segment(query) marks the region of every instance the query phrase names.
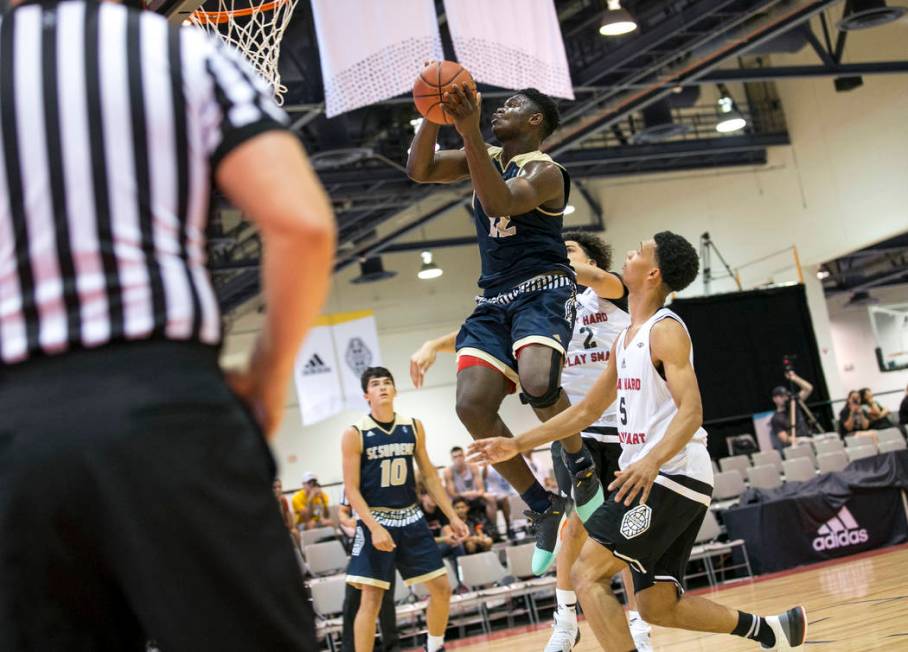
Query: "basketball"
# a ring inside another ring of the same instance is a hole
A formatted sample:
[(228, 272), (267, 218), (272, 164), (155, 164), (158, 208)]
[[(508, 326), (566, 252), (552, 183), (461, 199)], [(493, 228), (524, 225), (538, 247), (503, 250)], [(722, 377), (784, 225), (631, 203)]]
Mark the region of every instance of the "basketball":
[(417, 109), (422, 116), (429, 121), (439, 125), (452, 124), (454, 120), (443, 110), (442, 99), (444, 93), (452, 90), (454, 85), (466, 82), (475, 92), (476, 86), (470, 72), (457, 62), (447, 61), (432, 62), (422, 70), (415, 82), (413, 88), (413, 98)]

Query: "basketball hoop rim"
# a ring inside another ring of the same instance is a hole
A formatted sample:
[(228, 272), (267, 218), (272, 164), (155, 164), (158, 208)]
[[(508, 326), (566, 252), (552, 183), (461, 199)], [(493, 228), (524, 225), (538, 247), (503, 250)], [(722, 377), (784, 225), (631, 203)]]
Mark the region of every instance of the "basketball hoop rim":
[(221, 11), (207, 11), (203, 9), (197, 9), (192, 15), (201, 22), (206, 22), (216, 24), (221, 24), (229, 22), (232, 19), (240, 17), (247, 17), (255, 13), (264, 12), (269, 12), (281, 5), (285, 4), (289, 4), (292, 0), (272, 0), (257, 6), (240, 9)]

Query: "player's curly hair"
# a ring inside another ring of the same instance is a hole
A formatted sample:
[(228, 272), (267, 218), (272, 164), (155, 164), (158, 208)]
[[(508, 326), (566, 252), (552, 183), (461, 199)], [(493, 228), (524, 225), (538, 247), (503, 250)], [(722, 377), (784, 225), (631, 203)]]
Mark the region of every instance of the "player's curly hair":
[(527, 88), (519, 90), (516, 94), (522, 95), (531, 101), (543, 115), (542, 132), (542, 141), (553, 133), (558, 127), (560, 123), (560, 115), (555, 101), (535, 88)]
[(608, 270), (611, 268), (613, 253), (612, 247), (601, 238), (591, 233), (579, 231), (571, 231), (563, 234), (563, 240), (577, 242), (589, 258), (593, 259), (599, 269)]
[(669, 231), (663, 231), (655, 234), (656, 252), (657, 263), (665, 285), (672, 291), (680, 291), (687, 287), (697, 277), (699, 270), (699, 259), (696, 250), (684, 237)]

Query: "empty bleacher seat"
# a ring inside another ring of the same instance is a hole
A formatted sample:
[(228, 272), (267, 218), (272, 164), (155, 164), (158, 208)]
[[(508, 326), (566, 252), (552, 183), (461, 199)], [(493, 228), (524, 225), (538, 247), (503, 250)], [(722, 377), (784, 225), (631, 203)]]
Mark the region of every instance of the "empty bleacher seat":
[(799, 458), (806, 458), (813, 464), (815, 464), (816, 455), (815, 454), (812, 445), (801, 445), (788, 447), (783, 450), (784, 458), (788, 460)]
[(879, 453), (885, 453), (900, 450), (905, 450), (908, 446), (903, 438), (898, 440), (881, 441), (879, 445)]
[(348, 562), (348, 557), (340, 541), (333, 540), (304, 546), (303, 553), (309, 571), (314, 575), (325, 575), (334, 573), (346, 569)]
[(860, 459), (871, 457), (877, 454), (877, 450), (875, 446), (871, 445), (864, 446), (851, 446), (845, 450), (850, 462)]
[(747, 468), (747, 474), (751, 487), (765, 489), (772, 489), (781, 486), (782, 482), (779, 470), (775, 466), (769, 465), (753, 467)]
[(818, 455), (817, 460), (819, 470), (821, 473), (836, 472), (843, 470), (847, 465), (849, 461), (847, 456), (844, 450), (838, 450)]
[(895, 441), (905, 443), (905, 438), (899, 430), (898, 428), (893, 427), (878, 431), (878, 440), (881, 444), (888, 441)]
[(746, 476), (747, 469), (750, 467), (750, 462), (747, 455), (737, 455), (735, 456), (719, 459), (719, 463), (722, 472), (737, 471), (741, 476), (743, 480)]
[(726, 571), (741, 568), (746, 569), (748, 578), (753, 576), (745, 543), (742, 539), (731, 540), (723, 543), (717, 540), (721, 534), (721, 529), (715, 514), (708, 510), (699, 530), (689, 560), (703, 559), (706, 573), (700, 574), (685, 574), (684, 580), (705, 574), (711, 586), (715, 586), (717, 582), (717, 573), (712, 561), (713, 557), (724, 557), (730, 553), (737, 547), (741, 548), (744, 563), (721, 567), (723, 575)]
[(714, 479), (714, 486), (713, 497), (720, 501), (738, 498), (745, 490), (744, 480), (741, 476), (739, 471), (735, 470), (716, 473)]
[(303, 546), (311, 545), (316, 543), (334, 538), (336, 535), (336, 530), (332, 527), (319, 527), (301, 531), (301, 542)]
[(815, 442), (814, 445), (817, 456), (827, 453), (837, 451), (844, 451), (845, 446), (841, 439), (827, 439), (817, 442)]
[(318, 639), (327, 639), (330, 650), (335, 650), (335, 636), (340, 635), (342, 631), (342, 620), (339, 616), (343, 609), (345, 590), (345, 575), (337, 575), (330, 577), (317, 579), (309, 583), (309, 588), (313, 602), (312, 606), (316, 616), (316, 634)]
[(861, 446), (867, 441), (866, 438), (860, 437), (856, 435), (848, 435), (844, 437), (846, 447)]
[(783, 464), (783, 469), (786, 482), (798, 482), (810, 480), (815, 477), (815, 470), (811, 461), (806, 458), (796, 458), (789, 460), (785, 460)]
[(768, 465), (775, 466), (780, 469), (782, 468), (782, 459), (780, 453), (774, 449), (758, 452), (752, 455), (753, 466), (759, 466)]

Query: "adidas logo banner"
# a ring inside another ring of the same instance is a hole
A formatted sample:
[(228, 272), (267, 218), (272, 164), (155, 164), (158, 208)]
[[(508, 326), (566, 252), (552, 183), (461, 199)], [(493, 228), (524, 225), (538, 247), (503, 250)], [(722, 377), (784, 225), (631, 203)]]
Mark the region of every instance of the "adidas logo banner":
[(297, 355), (294, 373), (294, 378), (303, 425), (311, 425), (335, 415), (346, 409), (360, 411), (367, 409), (360, 385), (361, 374), (367, 367), (381, 365), (376, 324), (372, 310), (352, 313), (341, 313), (323, 316), (317, 321)]
[(852, 547), (866, 542), (870, 539), (867, 529), (860, 526), (846, 506), (843, 506), (839, 512), (818, 529), (817, 536), (813, 541), (813, 548), (818, 551), (831, 550), (838, 548)]
[[(879, 466), (863, 471), (859, 469), (848, 473), (846, 478), (830, 474), (823, 482), (813, 483), (803, 491), (792, 491), (781, 498), (729, 508), (723, 515), (728, 538), (745, 540), (753, 573), (758, 574), (780, 571), (815, 562), (845, 557), (866, 551), (908, 542), (908, 496), (903, 500), (900, 485), (908, 457), (904, 461), (882, 460)], [(882, 478), (895, 478), (893, 486), (880, 486)]]

